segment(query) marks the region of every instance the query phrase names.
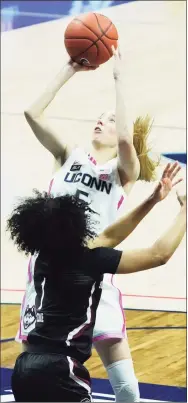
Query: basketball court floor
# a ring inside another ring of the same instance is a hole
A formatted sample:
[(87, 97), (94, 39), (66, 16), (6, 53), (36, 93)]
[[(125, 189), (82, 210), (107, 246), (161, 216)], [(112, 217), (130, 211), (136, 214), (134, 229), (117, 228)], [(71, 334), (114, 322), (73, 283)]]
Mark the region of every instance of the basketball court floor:
[[(1, 401), (8, 402), (13, 400), (10, 383), (11, 372), (20, 347), (14, 340), (18, 325), (20, 304), (23, 296), (27, 271), (27, 260), (16, 251), (5, 232), (6, 218), (18, 197), (30, 194), (33, 188), (46, 189), (50, 180), (53, 160), (38, 142), (24, 119), (23, 112), (40, 94), (48, 83), (66, 61), (67, 57), (63, 42), (64, 31), (72, 16), (57, 16), (51, 21), (44, 22), (43, 16), (37, 12), (30, 15), (34, 24), (15, 30), (11, 27), (1, 34), (1, 109), (2, 163), (1, 192), (2, 220), (1, 233), (2, 250), (1, 257)], [(186, 46), (185, 41), (186, 19), (185, 1), (138, 1), (116, 6), (100, 11), (111, 18), (119, 31), (121, 51), (123, 57), (124, 85), (127, 108), (128, 124), (131, 130), (133, 122), (137, 116), (149, 114), (155, 119), (150, 139), (156, 156), (160, 153), (181, 156), (186, 154)], [(168, 265), (150, 271), (126, 276), (116, 276), (115, 282), (123, 295), (123, 304), (127, 318), (128, 336), (134, 361), (136, 374), (139, 380), (142, 401), (186, 402), (186, 241), (185, 238)], [(112, 72), (114, 60), (110, 60), (96, 71), (87, 73), (79, 73), (65, 85), (47, 111), (47, 117), (67, 143), (77, 143), (86, 147), (95, 121), (100, 113), (115, 106), (115, 92)], [(121, 247), (132, 248), (148, 246), (164, 231), (178, 211), (179, 207), (174, 191), (169, 198), (155, 208)], [(113, 401), (114, 397), (104, 369), (95, 351), (87, 364), (93, 379), (93, 396), (95, 401)], [(154, 184), (145, 184), (137, 182), (127, 202), (127, 210), (131, 209), (151, 192)], [(16, 13), (16, 18), (28, 18), (28, 12)], [(182, 164), (183, 177), (187, 167)], [(5, 31), (6, 20), (2, 19), (3, 28)], [(185, 183), (179, 187), (184, 193)], [(164, 158), (160, 165), (166, 164)], [(160, 176), (162, 166), (157, 174)]]

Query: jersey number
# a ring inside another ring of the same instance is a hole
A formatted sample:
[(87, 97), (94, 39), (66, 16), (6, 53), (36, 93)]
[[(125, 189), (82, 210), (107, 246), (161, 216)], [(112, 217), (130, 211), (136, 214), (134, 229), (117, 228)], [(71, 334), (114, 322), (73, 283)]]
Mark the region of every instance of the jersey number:
[(84, 201), (87, 202), (89, 201), (88, 198), (89, 197), (89, 193), (79, 190), (77, 190), (76, 193), (76, 197), (79, 198), (79, 199)]

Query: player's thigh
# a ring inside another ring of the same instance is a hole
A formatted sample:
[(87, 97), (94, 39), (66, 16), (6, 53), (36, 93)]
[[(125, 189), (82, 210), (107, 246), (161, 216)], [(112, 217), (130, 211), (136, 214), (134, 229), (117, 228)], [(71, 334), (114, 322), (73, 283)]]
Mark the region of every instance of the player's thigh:
[(108, 339), (97, 341), (94, 342), (94, 346), (96, 349), (104, 365), (107, 366), (115, 362), (126, 359), (130, 359), (131, 358), (131, 354), (129, 346), (128, 339), (126, 338), (121, 339), (117, 339), (113, 338), (115, 339)]
[(93, 343), (97, 342), (101, 340), (112, 339), (116, 339), (120, 340), (126, 337), (126, 322), (123, 308), (122, 303), (121, 293), (109, 280), (108, 276), (104, 275), (104, 279), (102, 293), (99, 305), (97, 311), (96, 316), (96, 320), (93, 333)]

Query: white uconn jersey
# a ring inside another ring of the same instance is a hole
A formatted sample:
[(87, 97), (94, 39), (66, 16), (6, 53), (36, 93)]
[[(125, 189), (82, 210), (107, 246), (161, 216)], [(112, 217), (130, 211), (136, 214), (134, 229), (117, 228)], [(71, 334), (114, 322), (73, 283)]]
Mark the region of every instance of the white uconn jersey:
[(32, 330), (34, 329), (35, 325), (36, 316), (35, 303), (36, 294), (34, 284), (34, 272), (35, 262), (38, 255), (39, 254), (34, 254), (36, 255), (31, 256), (29, 260), (27, 277), (26, 288), (25, 294), (23, 298), (20, 313), (20, 324), (19, 329), (16, 336), (16, 340), (18, 341), (22, 341), (27, 340), (28, 333)]
[(63, 166), (55, 174), (51, 182), (49, 192), (55, 196), (69, 194), (76, 195), (81, 199), (90, 203), (90, 208), (99, 214), (94, 215), (94, 219), (98, 222), (96, 230), (99, 232), (105, 230), (103, 229), (116, 220), (124, 204), (125, 195), (121, 185), (117, 168), (117, 158), (113, 159), (102, 165), (98, 166), (93, 158), (82, 149), (75, 148)]
[[(75, 148), (65, 163), (54, 175), (50, 183), (49, 193), (55, 196), (68, 194), (72, 195), (76, 195), (81, 199), (91, 203), (90, 208), (99, 214), (94, 214), (94, 221), (96, 221), (96, 230), (98, 234), (100, 232), (118, 218), (124, 206), (125, 194), (121, 185), (117, 168), (117, 158), (113, 159), (98, 167), (95, 160), (81, 148)], [(28, 268), (28, 276), (25, 295), (22, 302), (20, 318), (20, 328), (16, 338), (19, 341), (27, 339), (27, 335), (35, 327), (35, 299), (36, 295), (33, 278), (35, 262), (37, 255), (31, 257)], [(102, 300), (105, 289), (108, 293), (112, 286), (111, 282), (112, 278), (112, 274), (104, 274)], [(100, 301), (99, 308), (101, 303)]]

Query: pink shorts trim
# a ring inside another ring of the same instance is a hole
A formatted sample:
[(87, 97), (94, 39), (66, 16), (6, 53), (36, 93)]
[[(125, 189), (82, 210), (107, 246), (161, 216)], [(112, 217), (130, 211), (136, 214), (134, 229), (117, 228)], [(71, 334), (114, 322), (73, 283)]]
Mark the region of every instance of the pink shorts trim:
[[(27, 336), (25, 336), (21, 334), (21, 329), (22, 315), (20, 318), (19, 329), (19, 333), (17, 337), (16, 336), (16, 340), (27, 340)], [(21, 312), (23, 308), (25, 303), (26, 295), (26, 291), (25, 293), (22, 301)], [(31, 259), (30, 260), (31, 262)], [(23, 315), (23, 312), (22, 313)]]
[(108, 339), (124, 339), (126, 336), (125, 332), (121, 334), (114, 334), (112, 333), (110, 334), (111, 333), (103, 334), (100, 335), (92, 338), (93, 342), (100, 341)]
[(16, 339), (17, 340), (23, 341), (27, 341), (27, 336), (24, 336), (20, 334), (19, 335)]
[(123, 323), (122, 330), (122, 334), (126, 333), (125, 332), (125, 321), (126, 321), (124, 313), (123, 305), (122, 300), (122, 296), (121, 292), (113, 283), (113, 276), (114, 276), (112, 273), (111, 282), (112, 286), (114, 287), (118, 290), (119, 294), (119, 303), (122, 314)]
[(28, 273), (29, 283), (31, 283), (32, 279), (32, 272), (31, 268), (32, 264), (31, 266), (32, 261), (32, 257), (31, 256), (29, 261), (28, 268)]

